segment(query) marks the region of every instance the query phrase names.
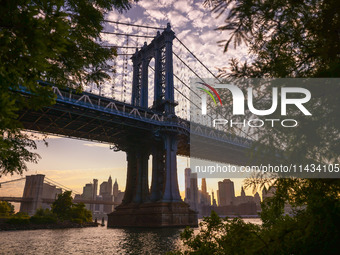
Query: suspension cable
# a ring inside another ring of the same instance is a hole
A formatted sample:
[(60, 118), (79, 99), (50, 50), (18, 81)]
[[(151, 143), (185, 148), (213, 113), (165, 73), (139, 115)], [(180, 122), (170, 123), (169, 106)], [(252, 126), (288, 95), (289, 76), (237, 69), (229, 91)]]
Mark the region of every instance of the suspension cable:
[(104, 22), (117, 24), (122, 25), (132, 26), (136, 27), (147, 28), (161, 30), (165, 28), (157, 27), (142, 25), (135, 24), (120, 22), (117, 21), (103, 20)]
[(173, 53), (188, 69), (189, 67), (189, 70), (195, 74), (204, 84), (205, 82), (192, 68), (187, 64), (174, 52)]
[(11, 180), (3, 182), (0, 182), (0, 185), (3, 184), (14, 182), (19, 181), (27, 178), (25, 177), (17, 179), (14, 180)]
[(145, 38), (154, 38), (154, 36), (141, 35), (131, 34), (118, 33), (114, 32), (103, 31), (100, 33), (107, 34), (111, 34), (115, 35), (128, 36), (138, 37)]
[(48, 179), (45, 175), (45, 179), (46, 179), (51, 182), (51, 183), (56, 185), (66, 190), (68, 190), (74, 192), (76, 194), (80, 194), (80, 193), (65, 186), (64, 185), (57, 182), (49, 178)]
[[(173, 88), (178, 92), (185, 98), (189, 101), (199, 109), (202, 109), (198, 106), (191, 100), (185, 95), (175, 87)], [(174, 76), (184, 84), (185, 84), (179, 77), (175, 76), (175, 73)], [(155, 73), (155, 69), (151, 66), (149, 64), (149, 66)], [(163, 73), (162, 75), (164, 76)], [(190, 90), (190, 87), (189, 88)]]
[(131, 49), (135, 49), (139, 47), (129, 46), (125, 46), (111, 45), (103, 45), (100, 47), (111, 48), (119, 48), (126, 49), (124, 48)]
[(175, 35), (175, 39), (177, 39), (184, 48), (199, 62), (213, 77), (220, 82), (221, 82), (215, 74), (213, 74), (207, 66), (203, 64), (203, 62), (199, 59), (198, 58), (183, 42), (177, 37)]
[[(195, 74), (201, 81), (205, 83), (205, 82), (191, 67), (187, 64), (174, 52), (173, 53), (188, 69), (189, 67), (189, 70)], [(236, 127), (240, 132), (245, 134), (248, 137), (252, 139), (253, 138), (248, 135), (250, 134), (248, 134), (239, 127)], [(207, 115), (210, 117), (213, 117), (209, 115)], [(198, 109), (202, 109), (200, 108), (198, 107)], [(192, 89), (189, 90), (193, 91)], [(196, 105), (195, 105), (196, 107), (198, 106)], [(190, 102), (192, 102), (191, 100)]]

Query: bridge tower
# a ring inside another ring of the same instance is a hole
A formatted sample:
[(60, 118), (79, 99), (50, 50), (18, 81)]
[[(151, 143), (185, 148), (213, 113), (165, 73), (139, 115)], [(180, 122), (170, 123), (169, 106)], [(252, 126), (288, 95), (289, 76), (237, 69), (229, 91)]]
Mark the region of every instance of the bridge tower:
[[(197, 226), (197, 213), (190, 209), (188, 205), (182, 201), (179, 192), (177, 176), (177, 162), (176, 158), (178, 139), (178, 134), (176, 130), (160, 129), (153, 133), (152, 139), (146, 139), (135, 134), (133, 136), (123, 149), (127, 155), (127, 178), (125, 194), (122, 204), (116, 208), (116, 211), (108, 215), (108, 227), (124, 227), (128, 226), (151, 227), (182, 226)], [(133, 68), (132, 95), (131, 104), (137, 107), (144, 108), (150, 108), (154, 111), (163, 115), (167, 121), (176, 123), (177, 119), (175, 112), (176, 103), (174, 99), (173, 58), (172, 45), (175, 35), (169, 23), (162, 33), (158, 32), (156, 36), (149, 45), (145, 43), (140, 50), (136, 49), (136, 53), (132, 56)], [(148, 69), (150, 62), (153, 57), (155, 61), (154, 72), (154, 100), (152, 106), (148, 106)], [(151, 154), (152, 156), (152, 179), (151, 188), (149, 191), (148, 178), (148, 161)]]
[(28, 201), (21, 202), (20, 208), (20, 212), (24, 212), (28, 214), (29, 215), (34, 215), (37, 209), (41, 207), (42, 205), (43, 192), (44, 180), (45, 175), (39, 174), (36, 175), (26, 176), (26, 180), (23, 195), (23, 199)]

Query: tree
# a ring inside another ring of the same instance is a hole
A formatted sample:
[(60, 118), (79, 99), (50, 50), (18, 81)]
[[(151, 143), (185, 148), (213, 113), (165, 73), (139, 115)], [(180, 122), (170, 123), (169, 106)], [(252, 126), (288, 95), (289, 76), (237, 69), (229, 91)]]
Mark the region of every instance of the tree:
[(58, 195), (58, 197), (53, 203), (51, 207), (51, 209), (52, 213), (56, 214), (59, 219), (66, 220), (71, 218), (72, 207), (73, 205), (71, 193), (71, 191), (66, 191)]
[(9, 216), (14, 214), (14, 206), (10, 203), (6, 201), (0, 201), (0, 216)]
[[(339, 14), (340, 2), (335, 0), (313, 0), (301, 1), (279, 0), (273, 2), (268, 0), (258, 1), (206, 0), (204, 4), (220, 15), (226, 14), (225, 24), (220, 26), (218, 30), (226, 30), (231, 32), (229, 38), (220, 41), (226, 53), (232, 42), (235, 48), (243, 43), (248, 46), (249, 52), (253, 59), (250, 63), (246, 62), (242, 65), (238, 65), (238, 59), (232, 59), (232, 74), (244, 77), (278, 77), (282, 78), (289, 77), (340, 77), (340, 42), (339, 35), (340, 19)], [(226, 76), (228, 71), (224, 69), (220, 75)]]
[[(32, 109), (36, 110), (56, 102), (50, 87), (38, 83), (39, 80), (49, 82), (61, 87), (69, 87), (81, 90), (84, 84), (91, 82), (98, 83), (110, 77), (102, 71), (107, 67), (107, 61), (115, 57), (117, 50), (101, 47), (100, 40), (100, 33), (103, 28), (102, 24), (104, 15), (114, 8), (122, 12), (130, 8), (129, 0), (109, 0), (105, 1), (99, 0), (83, 1), (51, 0), (13, 0), (9, 1), (1, 0), (0, 17), (0, 174), (15, 173), (21, 173), (27, 169), (26, 162), (37, 162), (39, 155), (30, 151), (29, 149), (36, 149), (36, 145), (30, 136), (22, 132), (22, 124), (17, 120), (19, 111), (23, 109)], [(18, 90), (24, 90), (32, 95), (29, 98), (16, 93)]]
[(215, 254), (255, 254), (260, 252), (266, 244), (259, 234), (261, 227), (257, 225), (249, 224), (245, 223), (242, 219), (238, 218), (230, 219), (222, 219), (212, 210), (210, 217), (204, 217), (200, 224), (200, 232), (195, 235), (193, 230), (188, 227), (181, 233), (181, 239), (188, 248), (189, 249), (183, 252), (175, 252), (170, 254)]
[[(220, 70), (220, 77), (226, 78), (319, 78), (340, 77), (340, 12), (340, 2), (335, 0), (289, 1), (285, 0), (271, 1), (243, 1), (207, 0), (204, 4), (220, 15), (226, 14), (225, 24), (217, 29), (230, 31), (229, 38), (220, 41), (226, 53), (232, 43), (236, 47), (248, 47), (249, 53), (249, 60), (242, 63), (237, 59), (231, 59), (230, 66)], [(298, 127), (290, 130), (277, 128), (261, 130), (257, 135), (261, 137), (261, 143), (269, 147), (277, 147), (283, 144), (289, 161), (305, 158), (313, 159), (319, 162), (339, 162), (340, 140), (340, 121), (338, 117), (340, 106), (340, 91), (339, 80), (330, 80), (327, 85), (321, 86), (313, 84), (308, 87), (313, 96), (309, 103), (313, 117), (301, 118)], [(272, 87), (268, 85), (265, 90), (261, 90), (254, 102), (261, 109), (261, 98), (272, 94)], [(270, 118), (279, 118), (278, 114), (273, 114)], [(248, 85), (256, 89), (256, 85)]]
[[(85, 208), (85, 204), (81, 203), (75, 205), (72, 201), (71, 191), (66, 191), (58, 195), (58, 197), (51, 207), (51, 212), (56, 215), (58, 219), (63, 220), (67, 220), (76, 221), (77, 223), (90, 222), (92, 221), (92, 215), (91, 211), (90, 211)], [(42, 211), (38, 211), (40, 212), (36, 216), (41, 216)]]
[(72, 219), (75, 219), (79, 221), (80, 223), (85, 222), (92, 222), (92, 215), (91, 211), (86, 209), (84, 203), (80, 203), (76, 204), (73, 204), (72, 209), (72, 213), (71, 211), (72, 217)]
[[(236, 59), (232, 59), (229, 67), (221, 69), (219, 76), (224, 79), (265, 78), (330, 78), (340, 77), (340, 2), (335, 0), (318, 0), (296, 1), (285, 0), (267, 1), (207, 0), (204, 4), (220, 15), (226, 14), (225, 24), (220, 26), (218, 30), (226, 30), (230, 32), (228, 38), (220, 41), (226, 52), (232, 43), (234, 47), (248, 47), (250, 59), (243, 63)], [(258, 178), (246, 179), (246, 186), (251, 186), (255, 189), (274, 185), (277, 191), (273, 197), (263, 202), (261, 217), (264, 225), (255, 232), (266, 244), (259, 250), (252, 240), (245, 238), (245, 251), (234, 250), (229, 254), (338, 254), (340, 251), (337, 243), (340, 238), (338, 227), (340, 223), (340, 179), (267, 178)], [(262, 129), (256, 133), (259, 138), (255, 146), (257, 150), (265, 148), (268, 152), (273, 151), (273, 156), (278, 150), (285, 152), (284, 159), (288, 162), (315, 162), (327, 164), (340, 162), (340, 123), (339, 119), (340, 103), (340, 87), (336, 79), (327, 84), (309, 87), (313, 97), (309, 105), (313, 113), (312, 118), (297, 117), (300, 125), (289, 131), (280, 128)], [(189, 235), (184, 239), (189, 241), (189, 250), (186, 254), (209, 254), (200, 252), (199, 247), (193, 249), (192, 245), (201, 237), (201, 231), (195, 239)], [(296, 212), (294, 216), (283, 216), (283, 208), (288, 202)], [(257, 96), (264, 97), (272, 92), (269, 85)], [(224, 226), (218, 228), (222, 236), (228, 236)], [(214, 254), (224, 254), (225, 246), (221, 246)], [(227, 238), (223, 243), (231, 248), (235, 248)], [(242, 227), (229, 222), (237, 229), (241, 231)], [(214, 233), (208, 233), (208, 240)], [(256, 86), (250, 82), (249, 86)], [(257, 103), (261, 106), (260, 99)]]

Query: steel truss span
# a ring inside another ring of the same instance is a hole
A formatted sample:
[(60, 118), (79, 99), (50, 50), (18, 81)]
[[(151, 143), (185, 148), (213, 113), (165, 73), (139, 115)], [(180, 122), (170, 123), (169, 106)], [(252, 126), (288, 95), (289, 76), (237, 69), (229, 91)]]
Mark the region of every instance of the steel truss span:
[[(27, 110), (21, 111), (19, 119), (23, 124), (25, 129), (40, 132), (60, 135), (68, 137), (108, 143), (114, 145), (115, 150), (125, 151), (127, 155), (127, 179), (125, 193), (122, 204), (117, 207), (115, 211), (108, 216), (108, 227), (123, 227), (130, 226), (137, 227), (197, 226), (197, 212), (190, 209), (188, 205), (181, 200), (178, 187), (177, 168), (177, 155), (190, 156), (190, 138), (198, 140), (203, 144), (193, 153), (200, 158), (210, 160), (223, 159), (226, 163), (237, 164), (244, 164), (247, 159), (246, 150), (251, 146), (250, 141), (244, 138), (232, 136), (224, 132), (197, 124), (193, 124), (176, 116), (176, 105), (174, 93), (173, 54), (172, 48), (175, 35), (169, 24), (162, 33), (158, 32), (150, 44), (146, 44), (132, 56), (133, 72), (131, 105), (126, 103), (85, 92), (77, 93), (71, 89), (60, 89), (50, 84), (44, 84), (52, 87), (53, 91), (57, 96), (55, 104), (39, 111)], [(154, 72), (154, 97), (152, 106), (148, 106), (148, 76), (148, 69), (150, 62), (153, 57), (155, 61)], [(152, 180), (149, 191), (148, 176), (148, 161), (152, 154)], [(207, 153), (205, 149), (207, 144), (211, 145), (216, 148), (216, 153)], [(30, 95), (23, 87), (20, 92), (23, 96), (30, 97)]]

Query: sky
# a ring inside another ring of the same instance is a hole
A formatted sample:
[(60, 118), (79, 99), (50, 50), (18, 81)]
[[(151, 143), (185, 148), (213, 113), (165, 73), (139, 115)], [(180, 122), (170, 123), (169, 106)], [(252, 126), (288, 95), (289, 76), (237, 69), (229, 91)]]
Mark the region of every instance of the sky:
[[(218, 18), (207, 8), (203, 6), (203, 1), (186, 1), (162, 0), (156, 1), (142, 0), (137, 3), (133, 3), (132, 7), (129, 11), (122, 13), (112, 11), (106, 16), (108, 20), (159, 27), (165, 27), (169, 21), (177, 37), (200, 59), (217, 75), (217, 68), (227, 67), (231, 58), (237, 58), (243, 61), (249, 59), (246, 47), (230, 48), (227, 53), (223, 53), (223, 48), (217, 42), (228, 37), (228, 33), (214, 30), (219, 26), (224, 24), (225, 14)], [(121, 190), (125, 189), (126, 175), (126, 156), (124, 152), (115, 152), (111, 150), (108, 144), (95, 143), (87, 141), (65, 138), (50, 135), (47, 140), (48, 146), (46, 147), (41, 140), (37, 140), (38, 147), (36, 151), (42, 157), (37, 164), (28, 164), (29, 170), (22, 175), (44, 174), (49, 178), (81, 193), (84, 185), (91, 182), (95, 177), (100, 183), (107, 180), (110, 175), (113, 179), (117, 178)], [(106, 96), (112, 96), (119, 100), (129, 101), (131, 82), (131, 63), (128, 62), (127, 72), (129, 78), (124, 78), (123, 73), (124, 58), (118, 58), (116, 62), (115, 87), (112, 94), (111, 85), (104, 87), (101, 92)], [(141, 46), (146, 39), (148, 43), (151, 39), (119, 37), (112, 35), (103, 35), (102, 40), (104, 44), (110, 45)], [(122, 33), (155, 35), (157, 30), (145, 29), (108, 24), (104, 26), (105, 31), (117, 32)], [(174, 50), (204, 78), (209, 73), (197, 63), (183, 47), (174, 42)], [(15, 196), (22, 196), (23, 181), (13, 184), (3, 185), (0, 189), (0, 196), (10, 195)], [(188, 166), (187, 158), (178, 157), (178, 173), (179, 187), (182, 195), (184, 190), (184, 169)], [(177, 60), (174, 64), (174, 72), (187, 82), (191, 75)], [(207, 185), (209, 193), (217, 190), (217, 183), (220, 179), (207, 179)], [(233, 179), (235, 186), (235, 194), (239, 195), (243, 179)], [(21, 178), (17, 175), (0, 177), (0, 182)], [(185, 88), (176, 81), (175, 86), (186, 93)], [(135, 49), (131, 51), (123, 49), (117, 53), (132, 53)], [(185, 108), (181, 106), (183, 111), (178, 110), (178, 114), (186, 115)], [(86, 88), (94, 93), (99, 92), (94, 88)], [(149, 87), (150, 97), (152, 97), (152, 87)], [(247, 190), (247, 194), (252, 195), (251, 191)], [(178, 100), (184, 104), (177, 94)], [(201, 185), (201, 179), (197, 185)]]

